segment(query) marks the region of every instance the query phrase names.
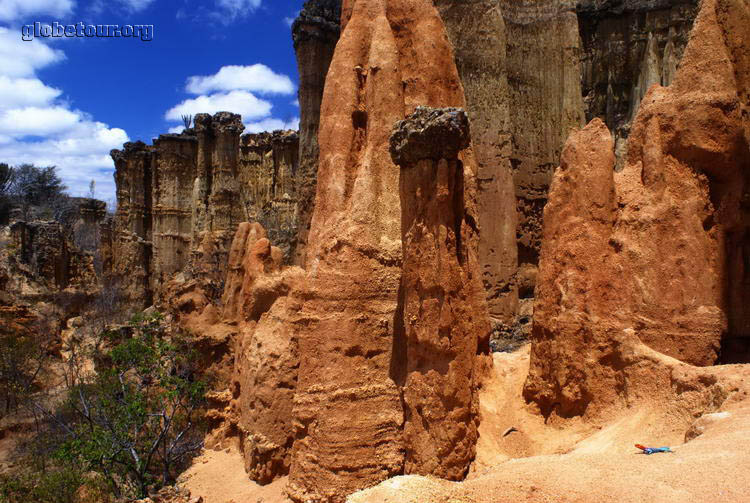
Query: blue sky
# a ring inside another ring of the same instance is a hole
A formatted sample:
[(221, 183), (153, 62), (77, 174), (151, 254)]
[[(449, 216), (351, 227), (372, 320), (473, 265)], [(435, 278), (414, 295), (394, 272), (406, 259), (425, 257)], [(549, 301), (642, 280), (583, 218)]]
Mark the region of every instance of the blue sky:
[[(114, 196), (113, 165), (108, 152), (126, 141), (150, 141), (161, 133), (181, 130), (179, 114), (227, 110), (241, 113), (248, 132), (297, 127), (299, 112), (296, 100), (298, 79), (290, 32), (291, 21), (302, 6), (303, 0), (0, 0), (0, 162), (57, 165), (72, 195), (85, 195), (90, 180), (96, 180), (97, 197), (110, 201)], [(154, 25), (153, 41), (142, 41), (138, 38), (38, 37), (31, 41), (22, 40), (22, 26), (39, 22), (47, 24), (56, 21), (62, 24)]]

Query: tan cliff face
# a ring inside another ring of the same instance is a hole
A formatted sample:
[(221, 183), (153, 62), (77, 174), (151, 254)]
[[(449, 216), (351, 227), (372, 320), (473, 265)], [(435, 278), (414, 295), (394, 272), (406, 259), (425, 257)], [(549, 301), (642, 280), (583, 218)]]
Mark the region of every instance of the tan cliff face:
[(243, 206), (246, 208), (246, 220), (260, 223), (266, 229), (272, 242), (282, 250), (286, 262), (291, 262), (297, 250), (298, 238), (298, 209), (301, 203), (297, 183), (302, 175), (299, 159), (300, 137), (296, 131), (276, 131), (272, 133), (247, 134), (240, 137), (240, 153), (238, 173)]
[(539, 403), (547, 413), (580, 414), (629, 399), (628, 385), (623, 382), (614, 342), (625, 332), (656, 351), (697, 366), (716, 363), (722, 341), (746, 337), (742, 323), (746, 316), (744, 269), (737, 267), (746, 260), (746, 248), (738, 244), (748, 225), (741, 203), (748, 184), (747, 91), (747, 52), (736, 41), (747, 34), (750, 26), (723, 14), (728, 11), (747, 21), (747, 10), (732, 7), (737, 1), (705, 1), (673, 84), (666, 88), (653, 86), (645, 96), (632, 127), (624, 170), (615, 173), (612, 137), (602, 121), (595, 121), (568, 141), (545, 211), (545, 233), (535, 314), (531, 370), (525, 391), (527, 397)]
[(481, 237), (479, 241), (479, 258), (482, 269), (482, 279), (491, 315), (496, 321), (505, 325), (512, 325), (518, 310), (518, 285), (516, 277), (518, 266), (516, 239), (517, 218), (515, 192), (511, 167), (512, 140), (510, 111), (511, 105), (507, 63), (507, 33), (499, 1), (457, 2), (450, 0), (438, 0), (434, 2), (438, 8), (454, 50), (456, 62), (466, 95), (467, 111), (471, 124), (471, 135), (478, 166), (477, 214)]
[(204, 283), (209, 300), (218, 301), (224, 288), (229, 248), (240, 221), (257, 220), (268, 226), (273, 237), (283, 248), (286, 261), (290, 260), (297, 234), (295, 179), (298, 163), (297, 133), (291, 132), (239, 136), (243, 128), (238, 115), (222, 112), (213, 116), (197, 114), (195, 127), (180, 134), (161, 135), (151, 147), (139, 142), (126, 144), (122, 150), (113, 151), (116, 173), (118, 207), (108, 241), (106, 271), (119, 281), (133, 308), (144, 308), (155, 302), (163, 302), (168, 283), (182, 274), (184, 279), (197, 279)]
[(295, 209), (297, 225), (299, 229), (292, 262), (298, 265), (304, 265), (305, 251), (313, 212), (316, 188), (319, 152), (318, 137), (321, 104), (326, 77), (340, 33), (341, 0), (308, 0), (292, 26), (292, 32), (299, 73), (300, 134), (299, 149), (300, 164), (295, 179), (295, 190), (298, 202)]

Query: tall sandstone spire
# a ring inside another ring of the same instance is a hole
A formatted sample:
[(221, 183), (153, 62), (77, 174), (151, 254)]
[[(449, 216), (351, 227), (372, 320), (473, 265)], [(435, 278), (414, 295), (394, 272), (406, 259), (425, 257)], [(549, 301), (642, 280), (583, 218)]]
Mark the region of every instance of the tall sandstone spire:
[[(344, 4), (344, 17), (350, 12), (332, 61), (323, 96), (319, 137), (320, 155), (316, 201), (306, 254), (307, 284), (300, 316), (305, 322), (298, 332), (300, 361), (295, 407), (297, 435), (293, 448), (288, 494), (296, 501), (343, 501), (346, 495), (405, 471), (404, 414), (401, 391), (407, 377), (407, 349), (400, 290), (402, 269), (402, 221), (398, 171), (389, 154), (389, 142), (393, 126), (420, 105), (465, 107), (463, 91), (442, 21), (430, 0), (360, 0)], [(476, 166), (471, 148), (462, 152), (466, 188), (474, 187)], [(465, 210), (467, 223), (477, 221), (470, 202)], [(475, 193), (467, 188), (469, 202)]]

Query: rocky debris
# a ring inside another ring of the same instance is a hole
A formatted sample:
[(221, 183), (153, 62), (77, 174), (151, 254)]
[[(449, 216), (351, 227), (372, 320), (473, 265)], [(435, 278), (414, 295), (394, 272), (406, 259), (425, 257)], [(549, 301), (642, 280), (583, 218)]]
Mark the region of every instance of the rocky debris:
[(401, 168), (400, 184), (403, 261), (401, 287), (403, 311), (404, 345), (406, 368), (403, 395), (405, 413), (404, 444), (406, 455), (405, 472), (458, 480), (463, 479), (474, 457), (477, 438), (478, 404), (475, 394), (479, 381), (476, 367), (480, 341), (486, 344), (490, 326), (485, 297), (479, 277), (476, 249), (469, 241), (478, 238), (466, 221), (464, 211), (464, 167), (459, 158), (460, 152), (470, 146), (468, 117), (460, 108), (433, 109), (419, 106), (410, 116), (396, 124), (390, 142), (392, 160)]
[(258, 222), (267, 230), (269, 239), (281, 249), (286, 263), (291, 262), (296, 249), (298, 232), (297, 214), (298, 198), (296, 183), (301, 175), (299, 162), (300, 138), (298, 132), (289, 130), (270, 133), (247, 134), (240, 137), (240, 153), (238, 173), (240, 181), (241, 193), (247, 221)]
[(747, 248), (736, 245), (748, 228), (741, 209), (742, 192), (747, 188), (748, 158), (748, 118), (746, 114), (750, 84), (750, 57), (738, 41), (750, 34), (746, 6), (733, 0), (708, 0), (703, 3), (678, 73), (670, 88), (653, 86), (644, 98), (631, 130), (626, 164), (621, 172), (614, 172), (614, 144), (607, 127), (598, 119), (568, 140), (545, 213), (545, 235), (537, 288), (531, 369), (524, 393), (546, 412), (565, 416), (589, 413), (631, 399), (639, 393), (634, 383), (652, 368), (630, 368), (619, 346), (635, 339), (653, 350), (693, 365), (714, 365), (723, 337), (742, 337), (746, 307), (738, 307), (746, 295), (745, 276), (736, 268)]
[(319, 152), (318, 137), (321, 104), (326, 77), (340, 33), (341, 0), (308, 0), (292, 26), (292, 32), (300, 79), (298, 96), (300, 105), (300, 116), (299, 165), (295, 180), (295, 189), (297, 200), (295, 219), (299, 230), (292, 259), (293, 263), (304, 266), (305, 250), (314, 206), (317, 178)]
[(517, 217), (515, 191), (511, 166), (512, 141), (510, 109), (512, 105), (508, 80), (506, 26), (498, 0), (486, 0), (469, 2), (452, 0), (435, 0), (454, 50), (456, 64), (461, 77), (466, 97), (466, 111), (470, 121), (473, 147), (477, 160), (477, 209), (480, 238), (478, 245), (482, 278), (491, 315), (499, 323), (511, 324), (518, 308), (518, 294), (515, 276), (518, 265), (516, 238)]
[(191, 492), (187, 489), (170, 486), (161, 489), (156, 493), (147, 498), (135, 501), (134, 503), (203, 503), (203, 498), (199, 496), (197, 497), (191, 497)]
[[(307, 278), (301, 295), (300, 324), (298, 332), (300, 362), (294, 406), (296, 436), (293, 448), (288, 493), (295, 501), (343, 501), (346, 495), (404, 471), (403, 412), (400, 388), (406, 378), (405, 335), (398, 301), (402, 262), (399, 170), (393, 164), (388, 151), (393, 124), (413, 112), (417, 105), (465, 107), (463, 92), (444, 27), (432, 3), (426, 0), (361, 0), (354, 4), (351, 16), (336, 47), (324, 90), (319, 137), (320, 155), (316, 201), (306, 253)], [(476, 166), (470, 149), (463, 158), (467, 187), (473, 187)]]

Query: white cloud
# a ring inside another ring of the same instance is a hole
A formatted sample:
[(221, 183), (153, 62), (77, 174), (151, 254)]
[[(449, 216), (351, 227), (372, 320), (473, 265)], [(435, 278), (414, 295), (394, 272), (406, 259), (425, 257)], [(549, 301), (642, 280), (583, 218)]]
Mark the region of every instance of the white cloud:
[[(74, 109), (59, 99), (62, 94), (61, 90), (46, 85), (34, 75), (36, 70), (65, 59), (64, 52), (50, 48), (40, 41), (23, 42), (19, 36), (0, 26), (0, 160), (13, 165), (32, 163), (41, 166), (57, 166), (60, 174), (72, 195), (84, 195), (87, 191), (90, 180), (96, 180), (98, 196), (107, 199), (114, 196), (113, 163), (108, 153), (112, 149), (121, 147), (129, 138), (124, 130), (110, 127), (93, 119), (86, 113)], [(35, 0), (27, 0), (29, 7), (42, 4)], [(7, 7), (4, 0), (0, 0), (0, 12)]]
[(168, 120), (177, 121), (181, 120), (181, 115), (194, 115), (198, 113), (206, 113), (213, 114), (220, 111), (228, 111), (242, 115), (243, 119), (248, 120), (266, 117), (270, 114), (272, 107), (270, 102), (259, 99), (249, 92), (245, 91), (232, 91), (228, 93), (219, 93), (211, 95), (204, 95), (185, 100), (168, 111), (164, 117)]
[(0, 133), (11, 137), (20, 138), (27, 136), (45, 136), (62, 132), (74, 126), (79, 121), (79, 114), (59, 106), (51, 107), (30, 107), (8, 110), (0, 114)]
[(185, 128), (184, 129), (184, 125), (177, 125), (179, 126), (175, 126), (168, 129), (168, 133), (173, 134), (179, 134), (183, 132)]
[(0, 0), (0, 20), (8, 22), (22, 19), (26, 16), (35, 15), (47, 15), (61, 18), (71, 13), (75, 5), (75, 1), (71, 0)]
[(233, 17), (239, 17), (256, 9), (262, 4), (262, 0), (217, 0), (215, 4), (227, 14)]
[(38, 40), (22, 41), (20, 32), (12, 31), (4, 27), (0, 27), (0, 75), (12, 77), (32, 77), (36, 70), (65, 59), (65, 54), (61, 50), (52, 49)]
[(0, 143), (0, 159), (12, 165), (31, 163), (41, 166), (57, 166), (60, 175), (68, 187), (70, 195), (81, 195), (85, 194), (92, 179), (96, 181), (98, 196), (106, 199), (114, 195), (113, 170), (113, 163), (109, 155), (110, 149), (121, 148), (123, 143), (128, 141), (128, 136), (122, 129), (109, 127), (103, 123), (92, 121), (80, 114), (75, 123), (55, 134), (51, 134), (37, 141), (22, 141), (14, 139), (7, 143)]
[(248, 66), (231, 65), (222, 67), (216, 74), (208, 76), (192, 76), (187, 79), (186, 92), (193, 94), (204, 94), (216, 91), (226, 91), (241, 90), (255, 92), (262, 94), (293, 94), (296, 88), (288, 76), (276, 73), (262, 63)]
[(136, 12), (143, 10), (150, 6), (155, 0), (119, 0), (120, 3), (130, 10)]
[(275, 118), (268, 118), (255, 122), (245, 123), (245, 133), (257, 133), (265, 131), (286, 130), (291, 129), (295, 130), (299, 128), (299, 118), (296, 117), (289, 121), (285, 121)]
[(288, 25), (291, 28), (295, 20), (295, 18), (289, 17), (284, 17), (283, 19), (284, 23)]
[(0, 111), (7, 109), (30, 106), (37, 106), (44, 105), (59, 97), (62, 92), (61, 90), (44, 85), (40, 80), (28, 78), (13, 78), (0, 75), (0, 96), (2, 96), (2, 100), (0, 100)]

